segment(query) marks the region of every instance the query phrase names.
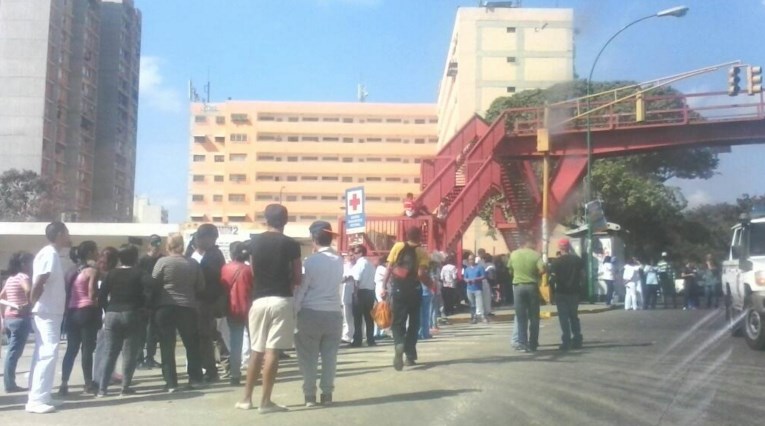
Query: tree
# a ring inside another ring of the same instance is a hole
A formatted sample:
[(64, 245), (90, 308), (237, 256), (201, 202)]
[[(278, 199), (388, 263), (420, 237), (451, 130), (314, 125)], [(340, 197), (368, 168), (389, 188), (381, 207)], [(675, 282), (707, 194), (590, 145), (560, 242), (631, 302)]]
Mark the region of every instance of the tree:
[(55, 216), (55, 194), (52, 186), (49, 181), (41, 177), (37, 173), (27, 170), (20, 171), (12, 169), (0, 174), (0, 220), (7, 221), (45, 221), (52, 220)]
[[(594, 160), (592, 172), (593, 196), (601, 199), (608, 220), (620, 224), (627, 232), (625, 238), (632, 255), (646, 258), (653, 257), (677, 241), (678, 226), (683, 220), (682, 212), (686, 205), (686, 201), (678, 189), (664, 185), (667, 180), (674, 177), (689, 179), (696, 178), (707, 179), (713, 175), (718, 163), (717, 155), (707, 148), (681, 149)], [(545, 90), (540, 89), (524, 91), (509, 97), (498, 97), (486, 112), (486, 119), (493, 122), (506, 109), (549, 105), (564, 100), (586, 95), (586, 81), (579, 80), (555, 85)], [(625, 102), (615, 106), (613, 110), (592, 113), (591, 121), (596, 124), (608, 113), (614, 112), (627, 116), (634, 113), (634, 103)], [(592, 82), (592, 94), (636, 84), (629, 81)], [(651, 107), (662, 110), (681, 109), (683, 102), (679, 96), (668, 100), (659, 100)], [(520, 121), (534, 119), (521, 112), (508, 114), (507, 119), (510, 128)], [(651, 92), (651, 96), (677, 95), (681, 93), (670, 87), (661, 87)], [(566, 222), (582, 222), (582, 210), (571, 212), (561, 212), (562, 215), (573, 215), (577, 218)], [(593, 98), (592, 103), (596, 105), (614, 99), (613, 94)], [(619, 97), (636, 92), (637, 87), (619, 92)], [(667, 118), (674, 113), (667, 113)]]

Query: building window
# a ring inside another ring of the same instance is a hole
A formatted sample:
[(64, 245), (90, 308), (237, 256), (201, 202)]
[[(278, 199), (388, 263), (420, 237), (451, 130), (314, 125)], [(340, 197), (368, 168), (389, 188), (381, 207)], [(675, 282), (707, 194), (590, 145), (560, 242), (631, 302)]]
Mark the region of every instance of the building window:
[(353, 143), (353, 138), (349, 137), (344, 137), (342, 140), (343, 143)]
[(345, 176), (346, 177), (342, 177), (342, 182), (353, 182), (353, 177)]
[(272, 115), (261, 115), (259, 114), (257, 119), (259, 120), (257, 121), (276, 121), (276, 117)]
[(287, 162), (296, 162), (298, 161), (298, 157), (296, 156), (288, 156), (287, 158)]
[(332, 196), (326, 195), (328, 196), (321, 196), (321, 200), (324, 201), (337, 201), (338, 197), (339, 196), (334, 195)]
[(206, 123), (207, 119), (207, 117), (203, 115), (196, 115), (195, 118), (195, 123)]
[(231, 134), (230, 139), (231, 142), (247, 142), (248, 138), (247, 139), (247, 134), (239, 133), (234, 133), (236, 134)]
[(400, 201), (400, 197), (385, 197), (385, 201), (388, 202), (396, 202)]
[(247, 154), (244, 154), (241, 153), (237, 154), (230, 154), (229, 157), (229, 161), (236, 162), (242, 162), (246, 161), (247, 157)]
[(297, 196), (295, 195), (290, 195), (286, 196), (286, 201), (290, 202), (294, 202), (297, 201)]
[(247, 179), (246, 174), (230, 174), (229, 177), (230, 182), (240, 183), (245, 182), (246, 182)]
[(275, 159), (276, 158), (272, 155), (258, 155), (257, 158), (258, 161), (274, 161)]
[(381, 197), (375, 196), (369, 196), (365, 197), (366, 201), (381, 201)]
[(224, 125), (226, 121), (225, 118), (225, 116), (217, 116), (216, 119), (216, 124), (220, 125)]
[(353, 158), (351, 157), (343, 157), (342, 160), (342, 162), (347, 163), (351, 163), (353, 162)]
[(297, 176), (287, 176), (287, 179), (285, 179), (289, 182), (294, 182), (298, 180)]
[(223, 196), (219, 194), (215, 195), (213, 195), (213, 201), (216, 202), (222, 202), (223, 200)]
[(248, 115), (246, 114), (238, 113), (236, 114), (231, 114), (231, 121), (238, 124), (239, 123), (245, 123), (249, 121)]
[(340, 139), (337, 137), (324, 137), (321, 139), (325, 142), (338, 142)]
[(224, 144), (225, 142), (225, 136), (215, 136), (215, 142), (218, 143)]
[(193, 161), (196, 162), (204, 162), (206, 157), (205, 155), (193, 155)]
[(302, 117), (302, 121), (307, 122), (318, 122), (319, 120), (319, 118), (317, 117)]
[(317, 200), (318, 199), (317, 196), (311, 195), (303, 195), (302, 198), (303, 201), (313, 200)]
[(339, 157), (322, 157), (322, 161), (328, 161), (335, 162), (339, 161)]
[(218, 222), (218, 223), (223, 221), (223, 218), (220, 216), (213, 216), (212, 218), (212, 222)]
[(224, 182), (224, 176), (222, 175), (218, 175), (214, 176), (214, 182), (218, 183), (223, 182)]
[(314, 156), (304, 156), (303, 158), (302, 156), (302, 161), (318, 161), (318, 157)]
[(287, 139), (288, 142), (297, 142), (299, 141), (299, 137), (297, 136), (289, 136)]
[(206, 142), (207, 140), (206, 136), (194, 136), (194, 143), (202, 144)]
[(414, 143), (417, 144), (423, 144), (425, 143), (425, 139), (421, 138), (418, 138), (414, 140)]
[(509, 93), (514, 93), (516, 92), (516, 88), (513, 86), (509, 86), (506, 88), (506, 92)]
[(259, 174), (256, 176), (256, 180), (259, 181), (273, 181), (278, 180), (275, 176), (271, 175), (263, 175)]
[(275, 141), (277, 136), (265, 134), (259, 134), (257, 138), (258, 141)]
[(203, 202), (204, 200), (204, 195), (202, 194), (193, 194), (192, 197), (192, 201), (195, 202)]
[(366, 162), (382, 162), (382, 158), (371, 157), (367, 157), (369, 158), (366, 158)]
[(380, 143), (382, 142), (382, 138), (368, 138), (367, 137), (366, 142), (373, 143)]
[(509, 33), (516, 33), (516, 27), (506, 27), (506, 32)]
[(318, 177), (316, 176), (301, 176), (300, 180), (303, 181), (318, 181)]
[(314, 136), (304, 136), (302, 139), (302, 141), (307, 142), (319, 142), (319, 138)]
[(323, 181), (338, 181), (339, 179), (339, 177), (337, 176), (324, 176), (320, 179)]
[(289, 215), (288, 218), (288, 222), (295, 222), (297, 219), (297, 217), (293, 215)]
[(288, 122), (297, 122), (299, 121), (299, 117), (288, 117)]
[(426, 120), (424, 119), (415, 119), (414, 122), (414, 124), (425, 124), (426, 122)]
[(205, 180), (205, 176), (203, 175), (193, 175), (193, 182), (204, 182)]
[(402, 158), (386, 158), (385, 161), (388, 162), (401, 162), (403, 161)]
[(344, 123), (353, 123), (355, 119), (351, 118), (345, 117), (347, 118), (343, 118), (342, 121)]
[(369, 123), (382, 123), (382, 119), (380, 118), (368, 118), (367, 121)]
[(229, 194), (228, 197), (228, 201), (231, 202), (245, 202), (245, 194)]
[(300, 216), (301, 220), (305, 221), (312, 220), (316, 220), (317, 218), (317, 216), (313, 215), (302, 215)]
[(274, 198), (274, 196), (270, 194), (257, 194), (255, 198), (258, 201), (272, 201)]
[(367, 177), (366, 180), (368, 182), (380, 182), (383, 180), (379, 177)]
[(214, 162), (219, 163), (221, 163), (225, 161), (225, 156), (223, 155), (215, 155), (214, 158)]
[(398, 118), (389, 118), (384, 121), (387, 123), (401, 123), (402, 121), (402, 119)]
[(516, 57), (507, 57), (506, 60), (507, 63), (516, 63)]
[(245, 222), (246, 220), (246, 216), (228, 216), (228, 221), (231, 222), (238, 222), (236, 223)]
[(340, 120), (340, 118), (338, 117), (324, 117), (322, 120), (322, 121), (327, 122), (339, 122)]
[(401, 180), (401, 178), (397, 177), (386, 177), (385, 180), (387, 182), (400, 182)]

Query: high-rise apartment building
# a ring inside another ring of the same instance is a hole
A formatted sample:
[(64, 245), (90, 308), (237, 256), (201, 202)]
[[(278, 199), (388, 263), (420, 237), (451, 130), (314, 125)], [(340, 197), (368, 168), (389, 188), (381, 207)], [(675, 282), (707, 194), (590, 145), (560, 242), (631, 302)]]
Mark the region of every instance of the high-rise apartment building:
[[(101, 81), (101, 67), (108, 58), (113, 33), (121, 34), (126, 27), (101, 24), (109, 15), (102, 15), (111, 9), (98, 0), (2, 0), (0, 6), (0, 142), (5, 154), (0, 159), (0, 172), (13, 168), (31, 170), (50, 180), (56, 186), (58, 210), (80, 220), (130, 220), (130, 208), (122, 208), (122, 215), (106, 215), (95, 211), (95, 198), (100, 202), (116, 203), (95, 192), (94, 181), (105, 178), (97, 175), (101, 168), (115, 169), (115, 159), (107, 157), (100, 158), (99, 146), (104, 143), (117, 143), (112, 136), (99, 138), (99, 125), (105, 113), (100, 109), (111, 107), (107, 93), (118, 89)], [(140, 46), (139, 30), (132, 38), (118, 39), (121, 46), (133, 42), (130, 51), (137, 59)], [(135, 141), (135, 119), (130, 126), (125, 126), (126, 138)], [(137, 87), (138, 76), (137, 71), (130, 74), (130, 87)], [(133, 10), (132, 0), (123, 0), (124, 7)], [(132, 204), (132, 191), (129, 195), (128, 207)], [(126, 180), (132, 185), (132, 173)], [(140, 29), (140, 15), (136, 13), (138, 24)], [(105, 50), (107, 58), (100, 57)]]
[(466, 7), (458, 9), (441, 82), (438, 100), (439, 135), (440, 147), (475, 114), (483, 115), (496, 98), (530, 89), (545, 88), (557, 83), (572, 80), (574, 75), (573, 54), (573, 9), (540, 9), (496, 6), (492, 7)]
[(132, 0), (103, 0), (101, 8), (101, 31), (98, 106), (98, 121), (95, 150), (97, 165), (106, 164), (110, 167), (96, 167), (94, 173), (92, 215), (102, 221), (129, 222), (133, 216), (133, 208), (136, 156), (136, 146), (141, 36), (141, 13), (134, 6)]
[(433, 155), (437, 146), (435, 104), (315, 103), (230, 101), (216, 104), (191, 103), (190, 175), (188, 208), (190, 221), (234, 225), (244, 228), (262, 229), (264, 208), (267, 204), (281, 202), (288, 207), (291, 221), (301, 226), (318, 219), (334, 222), (344, 213), (344, 191), (348, 188), (364, 185), (366, 192), (366, 212), (370, 215), (395, 215), (403, 213), (402, 200), (407, 192), (418, 193), (420, 178), (420, 158)]

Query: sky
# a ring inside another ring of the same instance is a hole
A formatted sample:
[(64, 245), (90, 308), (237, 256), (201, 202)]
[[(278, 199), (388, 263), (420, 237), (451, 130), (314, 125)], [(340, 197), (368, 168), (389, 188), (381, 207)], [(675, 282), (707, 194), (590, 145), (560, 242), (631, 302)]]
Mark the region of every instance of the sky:
[[(357, 84), (363, 81), (369, 93), (368, 102), (435, 102), (457, 7), (476, 7), (476, 0), (134, 0), (143, 15), (136, 194), (149, 196), (152, 202), (169, 208), (171, 222), (185, 221), (187, 192), (189, 135), (188, 86), (190, 78), (201, 95), (204, 82), (211, 81), (211, 101), (240, 100), (321, 101), (355, 101)], [(592, 80), (629, 80), (644, 81), (739, 59), (752, 64), (765, 65), (765, 49), (762, 45), (761, 26), (765, 19), (765, 0), (523, 0), (523, 8), (573, 8), (575, 19), (575, 65), (577, 74), (586, 76), (598, 51), (613, 33), (634, 20), (680, 4), (691, 8), (684, 18), (668, 17), (648, 20), (626, 30), (607, 47), (597, 64)], [(713, 202), (733, 201), (742, 193), (763, 194), (761, 165), (765, 146), (733, 147), (730, 153), (721, 154), (717, 176), (707, 180), (674, 180), (669, 183), (680, 187), (691, 206)], [(675, 84), (683, 92), (692, 93), (727, 90), (725, 70)]]

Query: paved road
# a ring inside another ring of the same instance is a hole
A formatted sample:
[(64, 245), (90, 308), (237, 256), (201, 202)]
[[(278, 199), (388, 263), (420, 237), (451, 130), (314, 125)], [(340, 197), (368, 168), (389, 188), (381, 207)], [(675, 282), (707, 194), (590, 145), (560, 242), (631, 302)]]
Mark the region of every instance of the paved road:
[(375, 348), (342, 349), (334, 407), (303, 409), (300, 377), (294, 360), (286, 361), (279, 377), (273, 400), (291, 406), (292, 412), (260, 416), (256, 411), (237, 411), (232, 408), (241, 391), (218, 383), (202, 391), (191, 391), (170, 395), (160, 393), (159, 371), (139, 372), (136, 397), (98, 399), (75, 395), (55, 414), (42, 416), (23, 413), (24, 396), (0, 395), (0, 420), (4, 423), (80, 425), (85, 424), (252, 424), (265, 421), (270, 425), (436, 425), (673, 425), (736, 425), (759, 424), (765, 416), (762, 393), (765, 388), (765, 353), (751, 351), (741, 339), (731, 338), (721, 327), (721, 312), (668, 310), (628, 312), (619, 310), (584, 316), (585, 348), (565, 353), (557, 352), (558, 326), (556, 318), (543, 320), (541, 346), (536, 354), (523, 354), (509, 351), (510, 323), (462, 324), (446, 327), (436, 338), (420, 344), (421, 365), (396, 373), (390, 366), (392, 353), (389, 341)]

